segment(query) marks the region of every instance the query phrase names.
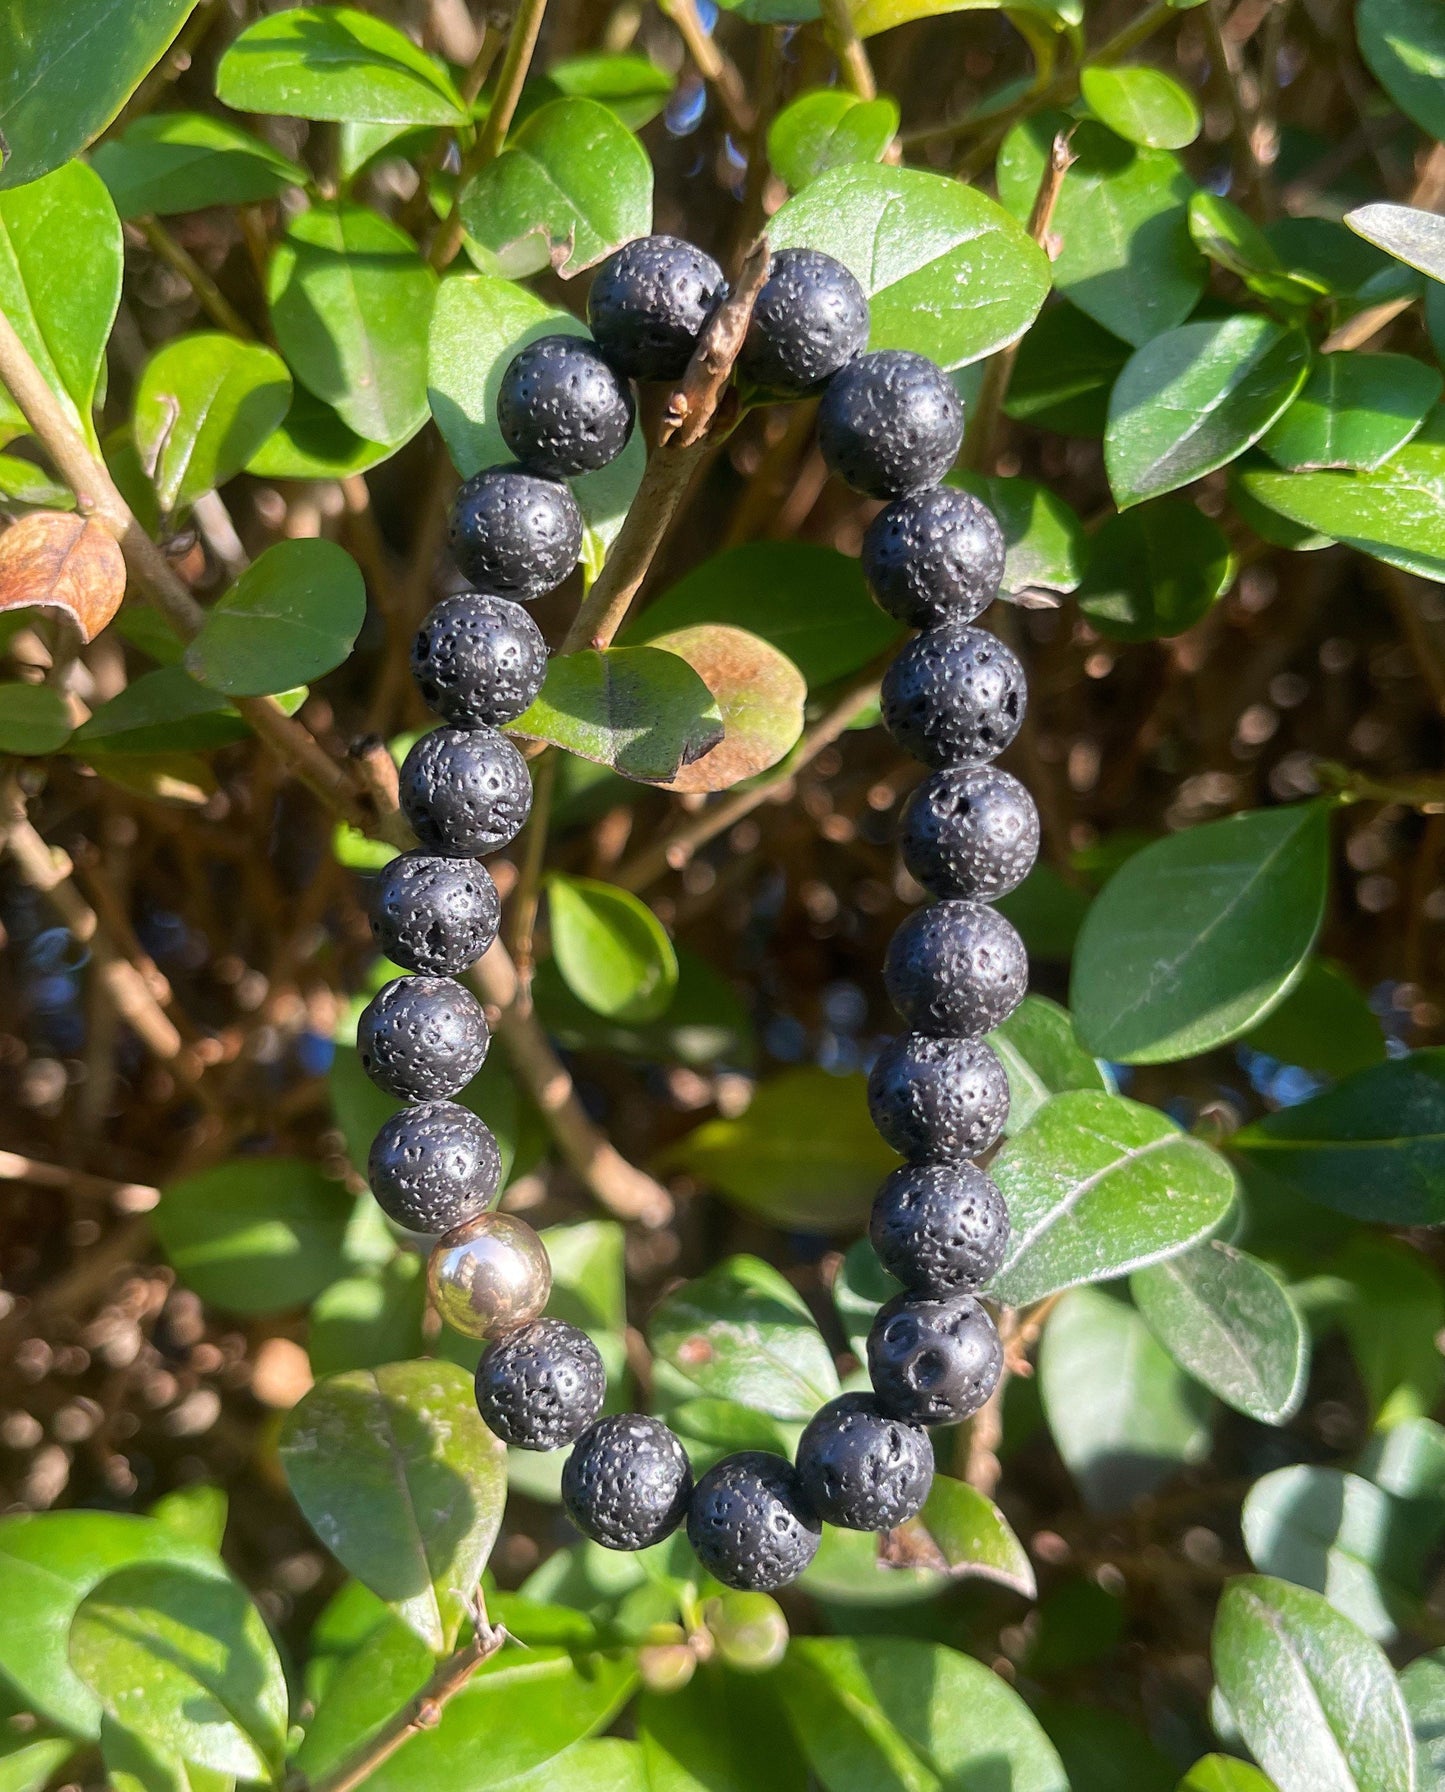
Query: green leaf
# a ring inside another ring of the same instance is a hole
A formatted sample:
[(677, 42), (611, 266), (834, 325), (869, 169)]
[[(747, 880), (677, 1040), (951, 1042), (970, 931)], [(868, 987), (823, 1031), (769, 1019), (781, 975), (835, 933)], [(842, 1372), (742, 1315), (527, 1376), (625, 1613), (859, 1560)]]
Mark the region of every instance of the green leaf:
[(185, 656), (187, 669), (206, 687), (235, 697), (272, 694), (310, 683), (345, 660), (364, 621), (366, 598), (363, 578), (352, 557), (334, 543), (320, 538), (282, 541), (267, 549), (211, 609)]
[(328, 1178), (319, 1167), (295, 1158), (241, 1157), (168, 1184), (150, 1222), (180, 1278), (206, 1300), (237, 1313), (276, 1313), (310, 1300), (343, 1272), (342, 1245), (353, 1203), (341, 1184)]
[(468, 122), (468, 111), (445, 69), (389, 23), (349, 6), (295, 7), (257, 20), (229, 46), (217, 70), (216, 93), (223, 103), (239, 112), (270, 113), (343, 122), (456, 125)]
[(629, 240), (649, 232), (652, 219), (652, 170), (648, 156), (631, 130), (606, 106), (587, 98), (562, 98), (540, 108), (509, 135), (505, 149), (472, 180), (460, 195), (459, 210), (467, 231), (467, 251), (484, 273), (521, 277), (551, 266), (566, 278), (596, 264)]
[(1197, 624), (1234, 580), (1234, 563), (1227, 538), (1214, 522), (1186, 500), (1157, 499), (1109, 518), (1091, 540), (1078, 600), (1081, 611), (1096, 630), (1107, 638), (1134, 641), (1176, 636)]
[(323, 1776), (424, 1687), (436, 1664), (432, 1649), (398, 1618), (381, 1608), (383, 1616), (337, 1666), (327, 1683), (295, 1757), (295, 1769), (311, 1778)]
[(41, 1792), (75, 1751), (75, 1744), (69, 1739), (37, 1737), (31, 1731), (16, 1735), (0, 1735), (0, 1792)]
[(1009, 1253), (992, 1286), (1000, 1299), (1018, 1307), (1079, 1283), (1106, 1280), (1144, 1266), (1202, 1239), (1223, 1220), (1234, 1198), (1234, 1174), (1225, 1160), (1159, 1111), (1115, 1095), (1080, 1089), (1054, 1097), (1003, 1147), (990, 1170), (1008, 1202), (1012, 1221)]
[[(137, 677), (115, 697), (100, 705), (72, 737), (70, 751), (89, 759), (104, 755), (191, 752), (209, 752), (249, 736), (249, 727), (226, 700), (198, 684), (181, 666), (165, 666)], [(305, 692), (290, 692), (285, 708), (292, 713)]]
[(1408, 206), (1373, 203), (1346, 214), (1345, 223), (1359, 235), (1397, 260), (1437, 281), (1445, 279), (1445, 221), (1435, 213)]
[(1445, 23), (1431, 0), (1362, 0), (1356, 12), (1356, 26), (1361, 53), (1378, 80), (1403, 111), (1431, 137), (1445, 139), (1445, 96), (1441, 90), (1445, 77)]
[(727, 1671), (719, 1664), (704, 1664), (681, 1692), (667, 1696), (645, 1693), (637, 1706), (637, 1726), (645, 1760), (648, 1792), (795, 1792), (807, 1782), (807, 1772), (768, 1675), (758, 1677)]
[(1130, 1792), (1170, 1792), (1175, 1773), (1174, 1764), (1133, 1721), (1116, 1710), (1094, 1705), (1070, 1704), (1054, 1699), (1040, 1699), (1034, 1710), (1062, 1759), (1072, 1792), (1113, 1792), (1126, 1785)]
[(1185, 147), (1196, 139), (1202, 124), (1199, 109), (1191, 93), (1172, 78), (1158, 69), (1144, 66), (1093, 65), (1083, 68), (1079, 83), (1084, 100), (1100, 121), (1126, 141), (1148, 148), (1172, 150)]
[(1249, 313), (1169, 329), (1136, 351), (1112, 388), (1105, 439), (1105, 459), (1110, 485), (1121, 508), (1181, 487), (1231, 461), (1262, 436), (1294, 399), (1306, 378), (1311, 353), (1304, 332)]
[(727, 789), (778, 764), (796, 744), (803, 731), (807, 687), (799, 669), (772, 644), (747, 631), (720, 624), (703, 624), (653, 637), (651, 647), (677, 656), (693, 668), (713, 697), (722, 721), (723, 739), (692, 764), (684, 764), (669, 782), (670, 789), (683, 792), (705, 792)]
[(0, 454), (0, 496), (15, 505), (46, 509), (71, 510), (75, 508), (74, 494), (64, 485), (55, 480), (33, 461), (17, 455)]
[(1212, 1651), (1219, 1688), (1249, 1748), (1281, 1792), (1415, 1792), (1414, 1751), (1400, 1686), (1380, 1648), (1316, 1593), (1264, 1576), (1245, 1576), (1227, 1585), (1216, 1615)]
[(1062, 301), (1048, 305), (1021, 342), (1003, 407), (1008, 417), (1071, 436), (1102, 437), (1106, 425), (1109, 391), (1130, 355), (1130, 348), (1073, 305)]
[(823, 173), (775, 214), (768, 229), (773, 249), (804, 245), (836, 256), (859, 278), (871, 302), (870, 348), (903, 348), (926, 354), (948, 369), (974, 362), (1017, 340), (1033, 321), (1050, 287), (1049, 258), (1001, 207), (975, 190), (939, 174), (852, 162)]
[(227, 1494), (221, 1486), (193, 1481), (157, 1499), (148, 1514), (174, 1535), (219, 1555), (222, 1544), (229, 1510)]
[(1402, 1500), (1433, 1498), (1445, 1492), (1445, 1429), (1431, 1420), (1417, 1417), (1394, 1423), (1387, 1432), (1376, 1433), (1358, 1462), (1358, 1469), (1377, 1485)]
[(596, 100), (609, 108), (632, 130), (639, 130), (662, 111), (676, 84), (674, 76), (645, 56), (636, 54), (587, 53), (567, 58), (549, 67), (547, 80), (568, 97)]
[(1432, 1410), (1445, 1383), (1445, 1369), (1436, 1339), (1445, 1324), (1445, 1296), (1437, 1273), (1421, 1254), (1398, 1240), (1357, 1233), (1331, 1262), (1328, 1268), (1344, 1289), (1335, 1311), (1349, 1343), (1377, 1428), (1382, 1430)]
[(247, 463), (246, 471), (267, 479), (339, 479), (366, 471), (390, 457), (394, 449), (384, 444), (368, 441), (354, 433), (332, 409), (301, 386), (295, 386), (288, 414)]
[(745, 1066), (752, 1061), (754, 1050), (750, 1014), (731, 983), (697, 954), (682, 948), (677, 951), (679, 975), (673, 999), (656, 1021), (634, 1024), (604, 1020), (573, 995), (550, 959), (539, 966), (534, 983), (534, 1000), (547, 1028), (567, 1050), (582, 1050), (704, 1068), (722, 1061)]
[(1229, 1756), (1215, 1754), (1203, 1758), (1193, 1766), (1180, 1783), (1178, 1792), (1277, 1792), (1271, 1783), (1253, 1766)]
[(1190, 196), (1189, 229), (1196, 246), (1212, 261), (1235, 275), (1252, 291), (1269, 303), (1289, 308), (1308, 307), (1331, 288), (1329, 283), (1313, 273), (1288, 269), (1270, 239), (1242, 209), (1214, 193), (1199, 191)]
[(670, 939), (651, 909), (632, 893), (604, 882), (555, 874), (546, 881), (552, 953), (570, 990), (589, 1007), (606, 1017), (635, 1022), (657, 1018), (669, 1006), (678, 981), (677, 957)]
[(345, 1277), (331, 1284), (317, 1297), (310, 1310), (307, 1348), (313, 1375), (319, 1379), (348, 1370), (367, 1369), (420, 1356), (423, 1351), (423, 1321), (426, 1310), (426, 1291), (423, 1259), (401, 1251), (377, 1273)]
[(1341, 967), (1319, 957), (1312, 958), (1284, 1001), (1244, 1037), (1253, 1050), (1331, 1078), (1343, 1077), (1384, 1060), (1386, 1047), (1380, 1023), (1365, 997)]
[[(1322, 923), (1328, 880), (1328, 807), (1315, 803), (1242, 813), (1167, 836), (1130, 857), (1093, 902), (1080, 932), (1071, 981), (1071, 1005), (1080, 1038), (1096, 1054), (1122, 1063), (1162, 1063), (1193, 1056), (1240, 1036), (1274, 1007), (1300, 974)], [(1120, 975), (1128, 965), (1147, 967), (1147, 975)]]
[(966, 1482), (938, 1474), (920, 1514), (889, 1535), (884, 1548), (888, 1561), (936, 1569), (958, 1579), (983, 1577), (1033, 1600), (1037, 1595), (1035, 1573), (1027, 1552), (994, 1502)]
[(1296, 1413), (1304, 1396), (1309, 1364), (1309, 1340), (1304, 1321), (1285, 1287), (1266, 1264), (1218, 1239), (1212, 1239), (1132, 1275), (1129, 1291), (1153, 1334), (1183, 1368), (1230, 1406), (1266, 1424), (1281, 1425)]
[(1027, 995), (1016, 1012), (990, 1034), (987, 1041), (1001, 1061), (1008, 1076), (1010, 1103), (1007, 1130), (1011, 1135), (1026, 1126), (1053, 1096), (1074, 1089), (1111, 1092), (1111, 1086), (1099, 1064), (1081, 1046), (1068, 1011), (1043, 996)]
[(69, 707), (61, 692), (51, 686), (6, 682), (0, 684), (0, 752), (29, 756), (44, 756), (59, 751), (71, 737), (73, 725)]
[(244, 1590), (229, 1578), (201, 1575), (171, 1564), (143, 1564), (122, 1569), (86, 1595), (72, 1622), (69, 1647), (72, 1664), (96, 1694), (107, 1714), (167, 1753), (198, 1766), (252, 1780), (278, 1778), (286, 1741), (288, 1700), (282, 1665), (262, 1618)]
[(1400, 1684), (1415, 1742), (1419, 1778), (1418, 1792), (1445, 1792), (1445, 1649), (1418, 1658), (1406, 1668), (1400, 1678)]
[(1260, 446), (1279, 467), (1292, 471), (1332, 468), (1376, 469), (1416, 434), (1442, 394), (1441, 373), (1408, 355), (1343, 352), (1321, 356), (1293, 404), (1261, 439)]
[(282, 360), (270, 349), (216, 332), (181, 337), (166, 344), (149, 360), (137, 386), (134, 404), (134, 436), (141, 463), (154, 484), (162, 515), (171, 516), (237, 474), (285, 416), (293, 394), (290, 377)]
[(167, 112), (140, 116), (121, 136), (98, 146), (91, 164), (104, 181), (122, 218), (183, 213), (211, 206), (256, 203), (277, 197), (289, 187), (307, 185), (307, 171), (265, 142), (226, 119), (193, 112)]
[(1069, 1292), (1051, 1314), (1044, 1334), (1039, 1363), (1040, 1391), (1051, 1434), (1091, 1511), (1121, 1511), (1170, 1480), (1185, 1464), (1201, 1459), (1209, 1449), (1208, 1401), (1202, 1389), (1179, 1369), (1131, 1307), (1101, 1290), (1080, 1287)]
[(881, 161), (899, 126), (899, 109), (895, 102), (885, 97), (866, 101), (839, 89), (822, 89), (802, 94), (783, 108), (770, 125), (767, 134), (767, 156), (776, 174), (794, 191), (831, 168), (855, 162), (874, 163)]
[(777, 1418), (804, 1421), (840, 1390), (831, 1354), (802, 1299), (775, 1268), (750, 1255), (732, 1256), (665, 1298), (653, 1315), (647, 1331), (654, 1354), (702, 1394), (732, 1400)]
[(1073, 510), (1046, 486), (1027, 478), (988, 476), (968, 473), (950, 475), (946, 482), (969, 491), (985, 502), (995, 515), (1005, 538), (1006, 554), (1001, 590), (1014, 595), (1030, 591), (1069, 593), (1079, 585), (1087, 547), (1083, 526)]
[(557, 655), (549, 661), (542, 690), (524, 714), (508, 725), (509, 731), (530, 739), (546, 741), (641, 782), (667, 782), (723, 741), (724, 728), (718, 706), (705, 682), (682, 657), (653, 647), (627, 646)]
[(849, 1247), (837, 1272), (831, 1291), (837, 1315), (854, 1354), (862, 1361), (866, 1355), (866, 1340), (877, 1312), (884, 1303), (902, 1291), (902, 1284), (883, 1269), (865, 1236)]
[(280, 1454), (293, 1493), (312, 1528), (342, 1564), (388, 1603), (425, 1644), (437, 1654), (451, 1646), (497, 1536), (504, 1496), (504, 1448), (480, 1422), (468, 1373), (448, 1361), (413, 1361), (333, 1376), (315, 1386), (287, 1416), (280, 1439)]

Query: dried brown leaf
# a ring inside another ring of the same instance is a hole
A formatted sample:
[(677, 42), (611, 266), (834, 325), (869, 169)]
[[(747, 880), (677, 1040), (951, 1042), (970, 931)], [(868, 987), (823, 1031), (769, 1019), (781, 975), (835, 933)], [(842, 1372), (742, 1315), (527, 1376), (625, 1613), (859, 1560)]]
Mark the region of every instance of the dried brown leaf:
[(792, 661), (763, 638), (731, 625), (705, 624), (677, 630), (646, 643), (674, 654), (690, 664), (715, 698), (725, 726), (722, 742), (683, 768), (663, 788), (685, 793), (723, 791), (775, 765), (792, 749), (803, 729), (806, 682)]
[(93, 640), (115, 615), (125, 591), (125, 564), (119, 544), (99, 523), (70, 513), (38, 511), (20, 520), (0, 537), (0, 611), (37, 605), (66, 611), (85, 642)]

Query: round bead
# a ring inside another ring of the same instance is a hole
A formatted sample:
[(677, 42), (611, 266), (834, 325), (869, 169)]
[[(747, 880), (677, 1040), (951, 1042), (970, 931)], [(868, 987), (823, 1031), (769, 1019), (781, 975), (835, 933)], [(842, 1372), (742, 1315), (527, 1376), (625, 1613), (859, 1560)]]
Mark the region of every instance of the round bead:
[(817, 250), (790, 247), (772, 255), (767, 279), (756, 300), (739, 359), (740, 372), (761, 392), (777, 398), (797, 398), (817, 389), (862, 352), (869, 334), (869, 305), (861, 285), (841, 262)]
[(565, 484), (513, 466), (497, 466), (478, 472), (460, 486), (451, 512), (448, 542), (460, 573), (477, 591), (529, 601), (561, 585), (577, 565), (583, 544), (583, 518), (576, 499)]
[(897, 655), (883, 676), (881, 697), (883, 721), (901, 748), (934, 769), (982, 764), (996, 757), (1012, 743), (1022, 723), (1027, 698), (1023, 668), (1011, 650), (993, 634), (964, 625), (934, 628), (913, 638)]
[(560, 1320), (543, 1316), (507, 1334), (487, 1347), (476, 1369), (475, 1390), (479, 1413), (490, 1430), (506, 1444), (532, 1451), (552, 1451), (573, 1441), (598, 1417), (605, 1393), (605, 1372), (599, 1352), (583, 1330)]
[(890, 1041), (877, 1058), (869, 1077), (868, 1100), (873, 1123), (888, 1144), (909, 1160), (956, 1164), (980, 1153), (998, 1141), (1008, 1114), (1009, 1090), (1003, 1066), (984, 1042), (934, 1038), (910, 1032)]
[(385, 1121), (371, 1144), (368, 1180), (374, 1197), (388, 1218), (409, 1232), (431, 1236), (441, 1235), (486, 1211), (497, 1195), (502, 1167), (496, 1141), (485, 1123), (467, 1108), (449, 1101), (432, 1101), (404, 1108)]
[(448, 1232), (435, 1246), (428, 1261), (428, 1283), (432, 1301), (443, 1321), (464, 1335), (477, 1338), (494, 1338), (536, 1319), (546, 1306), (551, 1286), (551, 1269), (547, 1254), (534, 1229), (506, 1213), (494, 1212), (480, 1215)]
[(575, 336), (558, 334), (542, 338), (519, 350), (504, 372), (497, 400), (497, 420), (507, 446), (529, 470), (554, 477), (576, 475), (608, 465), (625, 447), (634, 423), (634, 404), (630, 390), (592, 342)]
[(1021, 937), (1009, 921), (988, 905), (953, 898), (913, 912), (895, 931), (885, 957), (884, 982), (890, 998), (912, 1032), (977, 1039), (990, 1032), (1016, 1010), (1028, 987), (1028, 956)]
[(466, 730), (443, 726), (422, 735), (407, 753), (399, 777), (400, 805), (423, 846), (445, 856), (469, 858), (501, 849), (519, 833), (530, 811), (532, 794), (527, 764), (511, 740), (489, 728)]
[(918, 1424), (958, 1423), (981, 1409), (999, 1381), (1004, 1356), (995, 1323), (986, 1309), (969, 1294), (936, 1301), (907, 1292), (886, 1303), (876, 1316), (867, 1344), (868, 1370), (883, 1410)]
[(673, 1532), (686, 1514), (693, 1487), (692, 1469), (681, 1443), (666, 1425), (651, 1417), (633, 1413), (605, 1417), (596, 1421), (578, 1440), (562, 1472), (562, 1498), (569, 1515), (585, 1536), (607, 1548), (636, 1551), (659, 1542)]
[(899, 841), (905, 866), (919, 884), (937, 898), (962, 897), (991, 901), (1014, 890), (1031, 871), (1038, 853), (1040, 833), (1038, 811), (1026, 788), (1012, 775), (993, 766), (963, 767), (936, 772), (911, 794), (902, 814)]
[(811, 1419), (798, 1444), (797, 1471), (809, 1503), (825, 1521), (852, 1530), (877, 1531), (893, 1529), (918, 1513), (927, 1498), (934, 1477), (934, 1453), (926, 1433), (920, 1426), (885, 1415), (875, 1395), (850, 1392), (828, 1403)]
[(899, 498), (876, 516), (864, 535), (861, 557), (864, 574), (879, 606), (905, 625), (915, 628), (972, 621), (996, 597), (1004, 570), (1005, 543), (994, 514), (971, 493), (948, 486), (936, 486)]
[(869, 1237), (882, 1267), (912, 1291), (938, 1298), (984, 1285), (998, 1271), (1006, 1253), (1010, 1230), (1008, 1207), (992, 1179), (970, 1162), (951, 1164), (909, 1164), (896, 1169), (885, 1179), (873, 1204)]
[(506, 598), (470, 592), (447, 597), (432, 609), (415, 635), (411, 651), (411, 668), (424, 702), (447, 722), (464, 729), (509, 722), (524, 712), (542, 688), (547, 662), (546, 642), (533, 619), (520, 605)]
[(641, 381), (675, 381), (683, 376), (708, 317), (728, 288), (721, 268), (714, 259), (690, 243), (670, 235), (658, 234), (630, 241), (604, 262), (594, 277), (588, 299), (588, 322), (596, 343), (613, 367), (624, 376)]
[(828, 468), (852, 487), (868, 496), (890, 499), (938, 482), (957, 458), (963, 438), (963, 407), (947, 375), (931, 360), (906, 350), (884, 350), (862, 355), (840, 371), (825, 390), (818, 414), (818, 445)]
[(408, 1101), (432, 1101), (453, 1095), (475, 1077), (486, 1057), (491, 1036), (479, 1001), (451, 978), (414, 976), (395, 979), (384, 986), (364, 1009), (358, 1021), (357, 1046), (363, 1068), (374, 1083), (391, 1094)]
[(378, 873), (371, 895), (370, 914), (373, 935), (386, 957), (406, 970), (439, 976), (456, 976), (484, 954), (496, 937), (500, 920), (500, 900), (490, 875), (476, 863), (412, 850), (395, 858)]
[(783, 1457), (764, 1451), (744, 1451), (724, 1458), (700, 1479), (688, 1512), (687, 1535), (700, 1564), (724, 1585), (740, 1590), (771, 1591), (797, 1580), (814, 1557), (821, 1537), (821, 1522), (807, 1501), (796, 1471)]

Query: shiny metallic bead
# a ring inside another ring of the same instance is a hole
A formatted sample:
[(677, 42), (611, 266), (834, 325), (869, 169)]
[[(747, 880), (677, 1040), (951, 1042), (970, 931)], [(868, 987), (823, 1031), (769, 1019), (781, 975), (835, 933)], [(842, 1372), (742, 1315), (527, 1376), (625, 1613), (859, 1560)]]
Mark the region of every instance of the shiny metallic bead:
[(442, 1319), (459, 1333), (476, 1338), (494, 1338), (536, 1319), (546, 1307), (551, 1287), (551, 1266), (545, 1249), (533, 1228), (505, 1212), (485, 1213), (445, 1234), (432, 1251), (427, 1268), (431, 1299)]

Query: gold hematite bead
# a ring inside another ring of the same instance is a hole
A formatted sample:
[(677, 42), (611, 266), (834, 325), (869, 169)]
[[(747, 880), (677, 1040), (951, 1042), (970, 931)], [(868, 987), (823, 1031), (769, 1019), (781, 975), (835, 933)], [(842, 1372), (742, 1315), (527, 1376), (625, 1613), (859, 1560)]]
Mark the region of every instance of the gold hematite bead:
[(492, 1338), (533, 1320), (545, 1310), (551, 1287), (551, 1269), (546, 1250), (536, 1232), (523, 1221), (502, 1212), (489, 1212), (461, 1225), (442, 1237), (431, 1252), (427, 1271), (431, 1297), (442, 1319), (456, 1331), (475, 1338)]

